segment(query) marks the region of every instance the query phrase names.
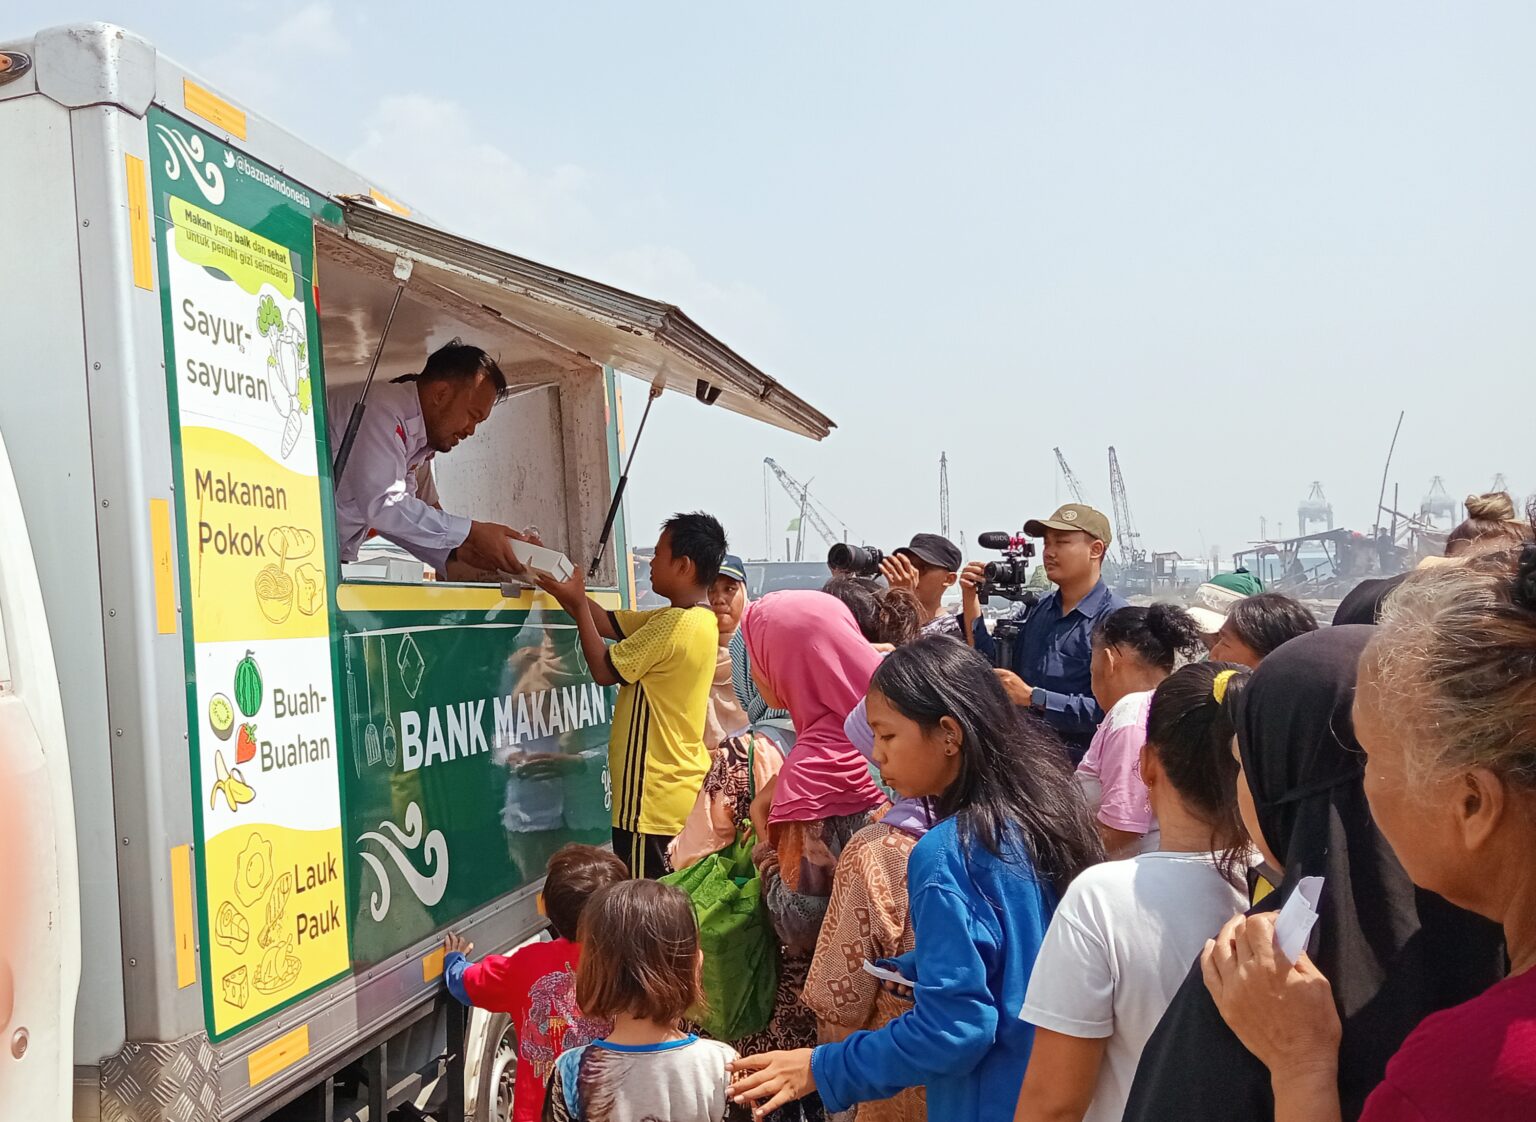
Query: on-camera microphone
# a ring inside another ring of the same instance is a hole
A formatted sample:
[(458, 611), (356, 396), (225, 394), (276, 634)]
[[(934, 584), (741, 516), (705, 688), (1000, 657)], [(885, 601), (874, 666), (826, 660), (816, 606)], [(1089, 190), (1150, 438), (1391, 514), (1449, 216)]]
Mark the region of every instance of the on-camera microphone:
[(1002, 532), (985, 532), (978, 535), (978, 544), (985, 549), (1000, 551), (1004, 556), (999, 560), (986, 563), (983, 572), (983, 579), (976, 589), (980, 602), (986, 605), (994, 595), (1019, 603), (1027, 602), (1029, 595), (1025, 588), (1027, 580), (1027, 559), (1035, 554), (1034, 544), (1025, 537)]

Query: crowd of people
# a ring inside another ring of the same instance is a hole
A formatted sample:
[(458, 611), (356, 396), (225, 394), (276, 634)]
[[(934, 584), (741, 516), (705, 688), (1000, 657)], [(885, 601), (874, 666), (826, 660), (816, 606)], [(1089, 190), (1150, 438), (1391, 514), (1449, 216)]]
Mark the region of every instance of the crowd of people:
[[(1536, 1117), (1536, 646), (1536, 545), (1529, 524), (1489, 500), (1452, 537), (1448, 555), (1343, 604), (1331, 626), (1247, 574), (1233, 574), (1196, 608), (1127, 604), (1102, 583), (1109, 520), (1079, 504), (1027, 524), (1054, 589), (1024, 610), (1004, 666), (977, 597), (985, 573), (937, 535), (920, 535), (883, 566), (884, 583), (841, 574), (822, 591), (784, 591), (747, 604), (744, 572), (716, 519), (693, 513), (668, 520), (656, 548), (651, 581), (670, 606), (651, 612), (607, 612), (588, 599), (580, 578), (543, 584), (574, 619), (595, 681), (620, 687), (612, 731), (613, 851), (570, 845), (551, 859), (541, 899), (555, 938), (473, 963), (463, 939), (448, 937), (447, 985), (460, 1000), (513, 1015), (519, 1046), (515, 1117), (585, 1121), (857, 1118), (858, 1122), (1230, 1119), (1499, 1122)], [(725, 910), (770, 932), (776, 956), (724, 996), (705, 981)], [(1312, 935), (1294, 959), (1276, 942), (1276, 913), (1321, 877)], [(732, 1039), (709, 1039), (702, 1019), (758, 982), (763, 1014)], [(690, 890), (684, 873), (735, 852), (751, 856), (712, 896)], [(962, 610), (948, 611), (943, 593), (959, 583)]]

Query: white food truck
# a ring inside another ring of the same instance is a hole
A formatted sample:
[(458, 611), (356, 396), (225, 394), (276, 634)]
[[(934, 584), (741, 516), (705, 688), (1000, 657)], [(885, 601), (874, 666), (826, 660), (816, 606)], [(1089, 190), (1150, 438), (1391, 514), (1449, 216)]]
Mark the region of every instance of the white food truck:
[(428, 353), (455, 336), (498, 355), (512, 391), (472, 440), (435, 464), (443, 507), (512, 526), (538, 525), (546, 544), (591, 567), (593, 594), (617, 606), (633, 597), (621, 503), (624, 438), (617, 375), (633, 375), (662, 408), (724, 408), (820, 440), (832, 423), (669, 305), (635, 296), (453, 235), (115, 26), (89, 23), (0, 43), (0, 230), (0, 757), (0, 1120), (380, 1119), (427, 1108), (440, 1119), (505, 1117), (516, 1059), (507, 1017), (463, 1016), (443, 991), (442, 933), (454, 927), (485, 953), (541, 936), (535, 898), (548, 855), (571, 840), (605, 844), (610, 831), (606, 742), (613, 695), (591, 681), (569, 621), (548, 598), (519, 585), (439, 582), (382, 548), (355, 565), (339, 561), (325, 391), (417, 371)]

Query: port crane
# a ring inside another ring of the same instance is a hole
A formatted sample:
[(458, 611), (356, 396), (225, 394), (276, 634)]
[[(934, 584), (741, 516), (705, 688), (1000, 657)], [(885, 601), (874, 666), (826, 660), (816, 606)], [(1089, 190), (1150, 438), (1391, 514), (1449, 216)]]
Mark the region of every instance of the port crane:
[(1108, 452), (1111, 496), (1115, 523), (1115, 531), (1121, 564), (1128, 570), (1144, 561), (1147, 553), (1137, 544), (1140, 536), (1134, 527), (1123, 477), (1115, 448), (1110, 445)]
[(1432, 478), (1429, 490), (1421, 502), (1420, 517), (1431, 523), (1438, 518), (1444, 518), (1453, 521), (1458, 517), (1459, 505), (1448, 494), (1441, 476), (1437, 475)]
[(1058, 447), (1053, 449), (1060, 472), (1074, 501), (1080, 504), (1086, 504), (1083, 490), (1079, 480), (1066, 461), (1061, 449)]
[(940, 515), (941, 535), (947, 539), (951, 537), (950, 524), (950, 497), (947, 454), (941, 452), (940, 463)]
[[(824, 506), (818, 512), (816, 500), (811, 497), (807, 484), (802, 484), (771, 458), (764, 458), (764, 464), (795, 503), (798, 511), (798, 536), (795, 551), (795, 560), (803, 560), (804, 532), (807, 521), (829, 547), (848, 539), (846, 525)], [(823, 513), (843, 526), (843, 533), (840, 537), (823, 517)]]
[(1320, 481), (1313, 481), (1309, 495), (1298, 505), (1298, 536), (1307, 536), (1311, 523), (1325, 522), (1328, 530), (1334, 529), (1334, 515), (1333, 508), (1326, 498)]

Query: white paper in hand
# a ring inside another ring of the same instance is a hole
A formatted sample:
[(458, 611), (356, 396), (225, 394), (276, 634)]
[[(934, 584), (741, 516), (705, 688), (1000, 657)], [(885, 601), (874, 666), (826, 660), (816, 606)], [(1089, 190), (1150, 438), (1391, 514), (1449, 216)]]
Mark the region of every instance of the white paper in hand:
[(877, 965), (866, 959), (862, 965), (864, 971), (878, 979), (892, 984), (901, 985), (911, 988), (915, 988), (915, 983), (898, 972)]
[(1318, 917), (1318, 903), (1324, 882), (1324, 877), (1303, 877), (1280, 911), (1275, 926), (1275, 943), (1288, 962), (1294, 964), (1305, 949), (1312, 930)]

